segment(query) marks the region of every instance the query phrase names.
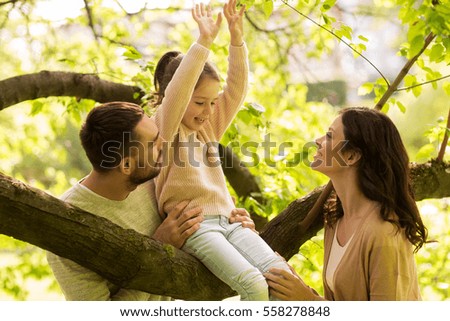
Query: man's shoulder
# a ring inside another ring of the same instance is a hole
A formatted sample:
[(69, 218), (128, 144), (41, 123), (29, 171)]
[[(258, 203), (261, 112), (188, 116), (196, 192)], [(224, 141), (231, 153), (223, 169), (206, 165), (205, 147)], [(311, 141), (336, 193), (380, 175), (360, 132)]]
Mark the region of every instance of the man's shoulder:
[(79, 181), (77, 183), (63, 193), (59, 198), (60, 199), (66, 202), (71, 202), (71, 199), (75, 199), (76, 198), (81, 194), (82, 194), (82, 188)]
[(82, 182), (79, 181), (70, 188), (59, 197), (63, 201), (87, 211), (94, 213), (97, 212), (96, 208), (101, 208), (103, 203), (105, 199), (99, 195), (91, 191), (86, 187), (80, 184)]

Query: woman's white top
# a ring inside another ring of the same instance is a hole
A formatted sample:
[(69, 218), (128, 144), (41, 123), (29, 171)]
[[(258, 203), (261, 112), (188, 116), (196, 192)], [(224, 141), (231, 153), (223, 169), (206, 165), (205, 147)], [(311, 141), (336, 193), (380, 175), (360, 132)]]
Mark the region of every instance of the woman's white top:
[(354, 234), (353, 234), (343, 247), (340, 245), (337, 239), (337, 234), (339, 226), (339, 221), (338, 219), (332, 245), (330, 253), (329, 260), (327, 267), (326, 276), (326, 280), (327, 284), (332, 291), (334, 291), (334, 274), (341, 260), (345, 253), (347, 248), (351, 242)]

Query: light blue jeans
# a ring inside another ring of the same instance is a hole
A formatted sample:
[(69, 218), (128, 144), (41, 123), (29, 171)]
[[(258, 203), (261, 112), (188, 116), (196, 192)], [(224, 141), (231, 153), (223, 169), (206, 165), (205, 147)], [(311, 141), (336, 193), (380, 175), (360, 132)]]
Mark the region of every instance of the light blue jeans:
[(199, 230), (194, 233), (186, 242), (182, 249), (199, 259), (208, 269), (220, 279), (227, 284), (241, 296), (241, 300), (269, 300), (268, 286), (263, 274), (273, 267), (281, 268), (290, 271), (289, 267), (286, 262), (273, 251), (264, 240), (253, 231), (248, 228), (243, 228), (240, 223), (236, 223), (230, 224), (227, 217), (218, 215), (216, 216), (206, 216)]

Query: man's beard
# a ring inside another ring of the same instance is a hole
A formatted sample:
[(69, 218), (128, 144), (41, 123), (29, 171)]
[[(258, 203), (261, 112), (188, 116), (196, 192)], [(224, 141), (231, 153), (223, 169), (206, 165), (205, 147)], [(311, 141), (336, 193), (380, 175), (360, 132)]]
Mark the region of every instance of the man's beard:
[(147, 173), (144, 176), (143, 174), (136, 171), (132, 174), (131, 174), (129, 178), (129, 182), (134, 185), (139, 185), (144, 183), (156, 177), (160, 172), (160, 168), (151, 168), (151, 170)]
[(159, 175), (161, 169), (158, 165), (158, 167), (149, 167), (145, 168), (145, 166), (141, 166), (144, 164), (139, 163), (137, 169), (130, 175), (129, 179), (129, 183), (136, 186), (144, 183), (154, 178)]

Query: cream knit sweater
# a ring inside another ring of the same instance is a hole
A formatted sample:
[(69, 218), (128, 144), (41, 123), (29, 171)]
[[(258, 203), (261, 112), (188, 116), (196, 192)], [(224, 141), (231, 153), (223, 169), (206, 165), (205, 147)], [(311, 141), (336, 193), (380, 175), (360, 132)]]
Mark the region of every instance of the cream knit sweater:
[[(61, 196), (61, 199), (84, 210), (105, 218), (126, 229), (132, 229), (145, 235), (152, 235), (156, 229), (161, 223), (161, 219), (156, 212), (156, 205), (153, 182), (150, 181), (140, 185), (122, 201), (116, 201), (104, 198), (78, 183)], [(68, 259), (56, 255), (47, 251), (48, 262), (55, 276), (66, 299), (72, 301), (124, 300), (128, 301), (141, 300), (169, 300), (170, 298), (130, 289), (121, 289), (116, 286), (96, 273)]]
[(159, 213), (164, 217), (164, 213), (169, 213), (181, 200), (191, 200), (186, 210), (198, 206), (202, 208), (204, 215), (220, 215), (229, 216), (235, 205), (228, 191), (225, 179), (218, 156), (217, 144), (237, 113), (245, 97), (247, 89), (248, 75), (247, 49), (244, 43), (241, 47), (229, 46), (229, 64), (226, 85), (220, 94), (214, 111), (198, 132), (190, 129), (180, 123), (184, 114), (209, 54), (209, 50), (196, 43), (191, 46), (166, 89), (165, 96), (154, 117), (162, 138), (171, 143), (164, 150), (165, 159), (160, 175), (155, 179)]

